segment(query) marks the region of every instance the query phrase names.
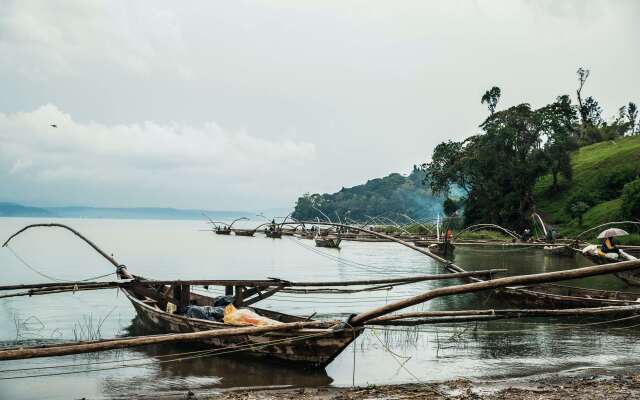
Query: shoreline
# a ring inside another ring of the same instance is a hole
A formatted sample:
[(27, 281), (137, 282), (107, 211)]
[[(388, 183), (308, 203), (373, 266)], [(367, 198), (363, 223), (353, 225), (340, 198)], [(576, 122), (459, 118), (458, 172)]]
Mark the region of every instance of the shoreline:
[(430, 383), (416, 383), (381, 385), (373, 385), (358, 387), (310, 387), (242, 388), (225, 390), (214, 394), (210, 393), (200, 394), (196, 391), (183, 394), (179, 397), (163, 397), (164, 400), (169, 400), (175, 398), (233, 400), (271, 400), (280, 399), (291, 400), (298, 399), (321, 400), (354, 400), (377, 399), (397, 400), (404, 399), (431, 400), (565, 400), (570, 398), (596, 400), (616, 400), (640, 398), (640, 375), (629, 374), (610, 376), (597, 375), (584, 377), (563, 377), (557, 376), (517, 382), (504, 382), (500, 384), (493, 382), (473, 381), (462, 379)]

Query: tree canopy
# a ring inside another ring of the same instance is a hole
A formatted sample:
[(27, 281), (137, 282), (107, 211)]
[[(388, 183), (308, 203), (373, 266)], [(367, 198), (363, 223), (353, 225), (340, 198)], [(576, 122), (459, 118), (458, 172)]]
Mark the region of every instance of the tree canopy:
[(359, 221), (365, 221), (370, 216), (386, 216), (396, 220), (401, 213), (415, 219), (435, 217), (442, 209), (442, 197), (434, 197), (422, 183), (424, 173), (415, 165), (410, 175), (406, 177), (396, 173), (388, 175), (387, 177), (370, 180), (364, 184), (348, 188), (342, 188), (339, 192), (332, 194), (311, 194), (307, 193), (297, 199), (293, 217), (298, 220), (314, 220), (318, 218), (326, 220), (323, 213), (332, 220), (347, 219)]
[(491, 114), (481, 125), (482, 133), (472, 136), (461, 142), (450, 141), (439, 144), (434, 150), (432, 161), (423, 165), (433, 193), (446, 195), (452, 185), (460, 187), (466, 195), (462, 202), (466, 224), (489, 222), (517, 228), (525, 227), (534, 206), (533, 193), (534, 184), (543, 175), (550, 172), (555, 176), (562, 175), (567, 179), (571, 178), (569, 151), (575, 146), (574, 133), (577, 123), (577, 113), (568, 96), (561, 96), (553, 103), (534, 111), (529, 104), (525, 103)]

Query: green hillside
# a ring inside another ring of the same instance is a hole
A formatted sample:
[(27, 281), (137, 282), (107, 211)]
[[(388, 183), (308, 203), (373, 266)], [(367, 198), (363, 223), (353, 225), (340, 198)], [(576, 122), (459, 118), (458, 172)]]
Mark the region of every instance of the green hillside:
[[(636, 217), (640, 219), (638, 215), (625, 215), (622, 209), (622, 194), (625, 185), (637, 179), (640, 175), (640, 136), (631, 136), (611, 141), (602, 142), (580, 148), (571, 157), (573, 176), (572, 182), (561, 180), (560, 189), (556, 192), (551, 191), (551, 176), (545, 176), (536, 184), (535, 191), (536, 204), (538, 209), (549, 223), (558, 225), (561, 232), (567, 234), (579, 232), (589, 227), (607, 222)], [(579, 215), (580, 211), (584, 212), (581, 225)], [(584, 206), (574, 206), (579, 203), (584, 203)]]
[(359, 221), (364, 221), (370, 216), (377, 216), (381, 215), (397, 219), (401, 213), (416, 219), (435, 217), (442, 209), (442, 198), (433, 196), (428, 186), (421, 184), (425, 174), (415, 166), (412, 173), (406, 177), (398, 173), (394, 173), (382, 178), (372, 179), (363, 184), (348, 188), (343, 188), (338, 192), (331, 194), (305, 194), (297, 200), (292, 216), (299, 220), (312, 220), (316, 218), (325, 219), (320, 210), (332, 219), (338, 219), (337, 215)]

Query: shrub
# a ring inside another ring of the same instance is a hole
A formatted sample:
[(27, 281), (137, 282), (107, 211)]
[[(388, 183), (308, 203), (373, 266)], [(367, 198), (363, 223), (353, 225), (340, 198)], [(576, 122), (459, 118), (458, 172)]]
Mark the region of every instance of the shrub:
[(622, 204), (621, 208), (623, 216), (630, 219), (640, 219), (640, 178), (638, 178), (633, 181), (625, 185), (623, 191), (621, 199), (622, 199)]
[(597, 194), (596, 196), (598, 200), (605, 201), (619, 198), (625, 185), (638, 177), (638, 169), (632, 164), (623, 164), (610, 167), (600, 175), (597, 181), (594, 190)]
[(570, 197), (566, 203), (564, 209), (565, 213), (575, 219), (573, 207), (577, 204), (582, 203), (590, 207), (591, 207), (597, 203), (597, 194), (592, 191), (586, 190), (583, 189), (577, 192)]
[(573, 218), (577, 218), (579, 222), (580, 225), (582, 225), (582, 218), (585, 213), (590, 209), (589, 205), (581, 201), (579, 201), (571, 205), (571, 214)]
[(445, 215), (450, 216), (454, 215), (458, 210), (460, 208), (459, 203), (452, 199), (448, 197), (444, 200), (443, 205), (443, 210), (445, 214)]

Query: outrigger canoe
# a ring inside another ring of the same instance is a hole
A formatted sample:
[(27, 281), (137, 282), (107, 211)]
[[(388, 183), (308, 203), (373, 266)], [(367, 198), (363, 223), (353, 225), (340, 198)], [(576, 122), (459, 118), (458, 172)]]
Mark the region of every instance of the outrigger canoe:
[[(200, 340), (193, 344), (199, 347), (215, 349), (231, 349), (242, 345), (242, 354), (269, 358), (312, 368), (321, 368), (326, 366), (363, 332), (363, 327), (341, 329), (338, 321), (327, 321), (326, 325), (319, 328), (303, 329), (292, 331), (276, 331), (264, 334), (217, 337)], [(134, 307), (141, 323), (147, 329), (155, 333), (184, 333), (231, 328), (226, 323), (205, 319), (193, 318), (177, 313), (175, 297), (185, 296), (184, 289), (175, 290), (176, 286), (160, 285), (152, 285), (146, 286), (138, 285), (128, 288), (121, 288)], [(252, 307), (247, 307), (259, 315), (281, 323), (311, 321), (310, 319)], [(191, 292), (187, 289), (189, 305), (212, 306), (215, 298)]]
[(342, 239), (340, 237), (336, 236), (326, 235), (328, 236), (319, 236), (319, 235), (314, 238), (316, 246), (318, 247), (333, 248), (339, 249), (340, 245)]
[[(620, 252), (617, 260), (602, 255), (598, 252), (590, 251), (586, 247), (583, 251), (575, 250), (588, 259), (599, 265), (605, 264), (613, 262), (637, 260), (637, 258), (625, 252)], [(631, 286), (640, 286), (640, 274), (636, 271), (625, 271), (623, 272), (618, 272), (614, 275)], [(594, 245), (589, 247), (595, 247)]]
[[(555, 308), (559, 309), (597, 307), (602, 307), (620, 305), (640, 305), (640, 294), (636, 293), (616, 291), (610, 291), (575, 287), (550, 283), (536, 285), (516, 286), (494, 289), (496, 295), (510, 304), (535, 308)], [(455, 265), (448, 265), (444, 267), (450, 272), (457, 273), (467, 271)], [(467, 281), (476, 282), (483, 281), (479, 277), (467, 277)]]

